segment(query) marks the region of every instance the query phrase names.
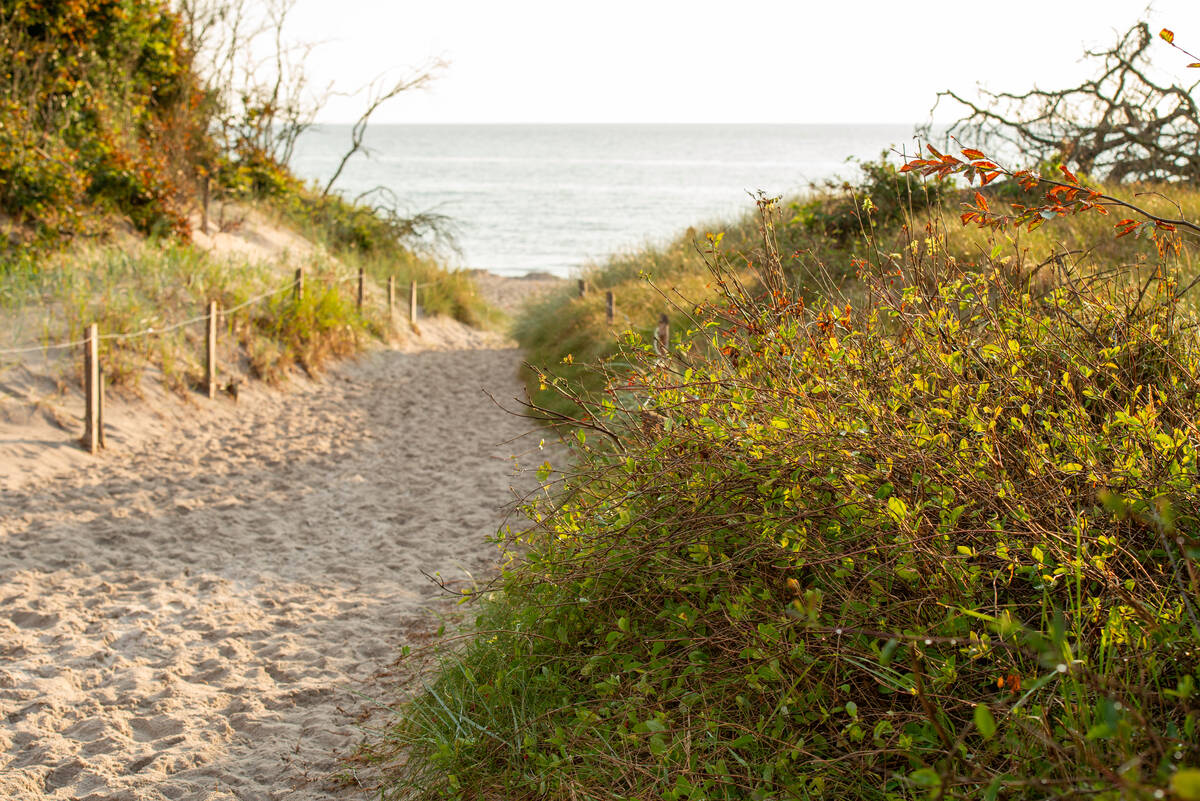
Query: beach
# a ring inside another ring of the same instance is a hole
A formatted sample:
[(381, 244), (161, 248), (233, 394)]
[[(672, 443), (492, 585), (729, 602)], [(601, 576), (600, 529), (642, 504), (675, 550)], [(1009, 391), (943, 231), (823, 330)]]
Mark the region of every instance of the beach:
[(0, 798), (169, 801), (371, 798), (371, 788), (341, 762), (366, 736), (363, 726), (385, 693), (379, 683), (405, 645), (427, 641), (450, 594), (488, 579), (498, 559), (497, 547), (489, 542), (516, 496), (532, 484), (517, 469), (542, 463), (538, 436), (521, 438), (534, 424), (515, 414), (520, 354), (499, 336), (432, 319), (401, 347), (380, 347), (313, 380), (295, 378), (285, 392), (252, 385), (237, 399), (199, 400), (157, 426), (129, 426), (152, 434), (121, 438), (99, 458), (70, 454), (38, 473), (36, 451), (7, 448), (7, 456), (27, 461), (27, 479), (2, 492), (0, 529)]

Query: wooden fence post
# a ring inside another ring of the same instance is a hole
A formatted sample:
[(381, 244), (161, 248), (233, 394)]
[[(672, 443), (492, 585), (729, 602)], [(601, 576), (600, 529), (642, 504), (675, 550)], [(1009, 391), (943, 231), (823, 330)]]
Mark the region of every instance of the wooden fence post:
[(106, 449), (106, 442), (104, 426), (105, 410), (105, 375), (102, 366), (97, 369), (98, 379), (97, 431), (98, 435), (97, 438), (99, 449)]
[(217, 390), (217, 327), (218, 309), (217, 302), (214, 300), (209, 302), (207, 317), (206, 356), (206, 379), (208, 398), (215, 399)]
[(293, 298), (297, 303), (301, 299), (303, 294), (304, 276), (303, 268), (298, 267), (295, 271), (293, 294)]
[(202, 222), (202, 232), (207, 235), (209, 230), (210, 184), (211, 180), (209, 175), (205, 174), (203, 182), (203, 199)]
[(586, 281), (583, 279), (578, 279), (578, 296), (583, 298), (586, 294)]
[(362, 311), (364, 299), (364, 282), (365, 270), (361, 266), (358, 270), (357, 295), (357, 307), (360, 314)]
[(388, 314), (389, 320), (392, 320), (394, 316), (395, 296), (395, 276), (389, 274), (387, 286), (387, 294)]
[(661, 357), (665, 357), (669, 355), (669, 345), (670, 341), (669, 324), (669, 319), (666, 313), (660, 315), (658, 326), (655, 333), (654, 348), (657, 355)]
[(85, 431), (81, 440), (83, 446), (90, 454), (97, 454), (99, 447), (100, 413), (99, 386), (98, 326), (94, 323), (87, 327), (84, 348), (85, 400)]
[(417, 321), (417, 284), (414, 280), (410, 285), (410, 305), (409, 312), (410, 323), (415, 324)]
[(615, 302), (614, 293), (610, 290), (606, 292), (606, 315), (607, 321), (610, 325), (614, 323), (615, 317)]

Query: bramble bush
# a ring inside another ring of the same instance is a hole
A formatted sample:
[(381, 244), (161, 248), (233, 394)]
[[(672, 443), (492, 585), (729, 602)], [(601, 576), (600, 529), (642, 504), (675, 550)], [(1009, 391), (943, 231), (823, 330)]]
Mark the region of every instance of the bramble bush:
[[(1176, 225), (1134, 209), (1116, 228), (1154, 244), (1141, 267), (1080, 272), (1059, 255), (1028, 271), (987, 255), (969, 266), (948, 255), (936, 223), (916, 231), (899, 253), (873, 247), (855, 264), (866, 294), (854, 307), (802, 300), (789, 285), (789, 257), (767, 240), (756, 258), (753, 285), (714, 243), (705, 254), (721, 301), (703, 306), (665, 359), (631, 332), (618, 356), (627, 366), (599, 395), (586, 397), (545, 375), (588, 414), (566, 437), (572, 452), (568, 470), (541, 469), (544, 488), (525, 508), (532, 528), (501, 535), (512, 560), (482, 601), (468, 643), (420, 654), (437, 664), (375, 757), (398, 760), (384, 797), (613, 799), (1200, 798), (1200, 701), (1200, 430), (1200, 340), (1173, 263), (1186, 248)], [(981, 194), (963, 213), (964, 221), (994, 230), (1102, 210), (1124, 202), (1090, 189), (1068, 172), (1060, 182), (1005, 170), (969, 150), (960, 158), (934, 152), (904, 170), (1032, 181), (1046, 196), (1023, 211), (992, 212)], [(769, 202), (763, 206), (763, 235), (774, 231)]]

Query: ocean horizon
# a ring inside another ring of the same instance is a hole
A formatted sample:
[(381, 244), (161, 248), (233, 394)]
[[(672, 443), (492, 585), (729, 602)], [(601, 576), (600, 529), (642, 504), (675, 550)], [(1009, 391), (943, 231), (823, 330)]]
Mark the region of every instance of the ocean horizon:
[[(460, 252), (444, 254), (452, 266), (510, 275), (544, 272), (566, 277), (615, 253), (666, 242), (691, 226), (700, 227), (731, 219), (752, 209), (756, 194), (791, 196), (829, 179), (853, 179), (858, 171), (853, 161), (878, 159), (890, 147), (913, 149), (914, 124), (382, 124), (369, 127), (365, 141), (368, 153), (353, 156), (333, 188), (347, 196), (390, 201), (406, 214), (431, 211), (451, 217)], [(350, 145), (350, 125), (319, 124), (308, 129), (298, 141), (292, 165), (298, 175), (323, 186)]]

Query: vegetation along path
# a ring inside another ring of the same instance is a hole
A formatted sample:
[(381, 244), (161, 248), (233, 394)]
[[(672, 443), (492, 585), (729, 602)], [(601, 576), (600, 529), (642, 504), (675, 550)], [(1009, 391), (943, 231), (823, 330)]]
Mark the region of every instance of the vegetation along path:
[(408, 637), (429, 627), (426, 608), (441, 592), (424, 574), (469, 581), (497, 562), (488, 540), (512, 494), (514, 439), (530, 424), (496, 407), (480, 387), (503, 399), (519, 394), (518, 351), (488, 347), (434, 352), (377, 351), (302, 389), (242, 404), (233, 420), (196, 419), (180, 437), (83, 466), (65, 477), (0, 495), (0, 797), (30, 799), (270, 799), (367, 798), (368, 791), (333, 787), (339, 759), (361, 739), (353, 715), (370, 705), (371, 679), (389, 666)]

